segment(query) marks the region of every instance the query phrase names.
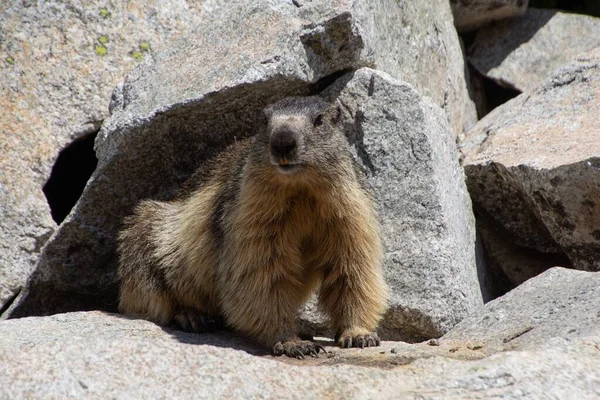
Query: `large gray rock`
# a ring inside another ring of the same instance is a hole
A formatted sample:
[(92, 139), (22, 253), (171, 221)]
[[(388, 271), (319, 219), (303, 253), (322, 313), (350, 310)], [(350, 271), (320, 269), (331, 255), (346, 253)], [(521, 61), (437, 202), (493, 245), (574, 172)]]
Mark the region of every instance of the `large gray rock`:
[(501, 85), (516, 89), (522, 92), (530, 90), (552, 74), (554, 70), (569, 62), (581, 53), (600, 45), (600, 19), (583, 15), (565, 13), (554, 10), (528, 9), (523, 17), (506, 21), (486, 27), (478, 31), (474, 42), (469, 49), (468, 62), (483, 75), (494, 80)]
[[(425, 2), (418, 0), (406, 0), (401, 2), (394, 0), (340, 0), (333, 2), (326, 0), (294, 0), (276, 6), (282, 9), (291, 6), (292, 2), (297, 8), (296, 14), (307, 20), (306, 26), (309, 30), (317, 22), (326, 16), (345, 14), (355, 21), (364, 43), (360, 58), (367, 63), (353, 67), (367, 66), (386, 72), (395, 78), (410, 83), (423, 95), (429, 96), (438, 105), (443, 108), (457, 137), (477, 123), (477, 113), (468, 93), (464, 70), (465, 66), (462, 49), (453, 24), (451, 11), (447, 0), (432, 0)], [(235, 3), (247, 4), (247, 0), (212, 0), (213, 15), (217, 21), (232, 19), (231, 5)], [(340, 45), (335, 40), (325, 45)], [(284, 2), (264, 1), (271, 4)]]
[(56, 228), (46, 199), (42, 190), (60, 150), (75, 139), (97, 131), (101, 123), (108, 115), (108, 105), (111, 92), (124, 74), (140, 63), (137, 61), (178, 35), (186, 35), (200, 20), (200, 10), (190, 2), (184, 0), (111, 2), (93, 0), (84, 2), (78, 1), (47, 2), (27, 1), (4, 1), (0, 2), (0, 114), (0, 311), (20, 291), (38, 259), (41, 248)]
[(475, 30), (489, 24), (494, 21), (512, 18), (522, 15), (527, 9), (529, 0), (450, 0), (455, 25), (458, 32), (465, 33)]
[(600, 107), (600, 47), (559, 70), (533, 90), (523, 94), (493, 111), (478, 123), (463, 143), (464, 165), (469, 189), (474, 203), (502, 227), (514, 243), (548, 254), (566, 254), (575, 268), (594, 271), (600, 270), (600, 227), (598, 194), (600, 190), (599, 150), (597, 145), (600, 141), (600, 122), (597, 111)]
[(426, 98), (422, 98), (411, 86), (393, 79), (388, 74), (368, 69), (362, 69), (341, 78), (324, 95), (337, 102), (343, 112), (343, 120), (352, 144), (367, 173), (367, 177), (378, 203), (385, 249), (384, 271), (390, 290), (390, 309), (379, 330), (384, 337), (412, 341), (418, 341), (442, 335), (463, 318), (483, 305), (475, 260), (475, 242), (474, 221), (469, 198), (450, 129), (441, 110)]
[[(406, 63), (412, 66), (406, 77), (447, 94), (441, 97), (454, 96), (446, 89), (462, 79), (449, 68), (461, 60), (447, 52), (455, 39), (444, 24), (425, 20), (425, 14), (437, 21), (449, 6), (441, 1), (435, 19), (420, 2), (400, 5), (394, 2), (387, 4), (317, 1), (301, 4), (254, 0), (216, 9), (207, 15), (193, 36), (175, 43), (166, 50), (146, 59), (143, 66), (133, 71), (113, 93), (110, 118), (104, 124), (95, 143), (99, 164), (77, 206), (45, 248), (35, 273), (10, 313), (13, 317), (92, 308), (115, 310), (117, 284), (115, 274), (115, 239), (123, 218), (141, 198), (169, 199), (189, 175), (209, 157), (237, 139), (254, 134), (263, 106), (285, 96), (318, 92), (342, 72), (374, 64), (400, 75)], [(435, 43), (437, 62), (427, 66), (432, 69), (426, 76), (399, 56), (404, 50), (413, 55), (419, 48), (423, 53), (423, 63), (432, 52), (403, 38), (402, 33), (392, 36), (398, 22), (389, 15), (399, 15), (420, 17), (413, 22), (423, 29), (416, 37), (423, 38), (431, 29), (435, 29)], [(451, 305), (435, 315), (430, 331), (438, 335), (460, 319), (477, 301), (470, 281), (450, 298), (444, 295)], [(447, 116), (439, 113), (432, 104), (424, 103), (423, 128), (429, 126), (448, 137), (435, 146), (447, 146), (447, 165), (453, 165), (452, 131), (445, 125)], [(441, 258), (453, 258), (445, 236), (466, 234), (465, 244), (472, 232), (469, 223), (446, 227), (443, 221), (438, 228)], [(412, 145), (417, 152), (413, 155), (426, 163), (431, 154), (441, 157), (422, 133)], [(444, 206), (459, 205), (457, 220), (470, 217), (463, 214), (466, 196), (441, 191), (435, 196), (448, 198)], [(474, 266), (458, 238), (459, 258), (464, 265), (452, 267), (467, 270)], [(462, 179), (458, 168), (446, 171), (450, 183)], [(416, 198), (423, 208), (435, 205), (438, 200)], [(439, 320), (452, 307), (457, 313), (446, 321)], [(431, 76), (443, 75), (443, 85), (434, 84)], [(433, 173), (429, 186), (446, 175)], [(410, 218), (417, 218), (425, 212), (416, 210)], [(427, 229), (434, 229), (436, 222), (427, 221)], [(434, 216), (446, 216), (451, 213), (444, 210)], [(414, 91), (410, 92), (411, 101), (418, 100)], [(386, 41), (398, 39), (396, 47)], [(435, 193), (432, 185), (424, 193)], [(454, 191), (454, 186), (441, 186)], [(450, 106), (466, 104), (458, 101)], [(405, 166), (398, 169), (408, 173)]]
[[(179, 398), (345, 398), (461, 399), (470, 398), (524, 399), (552, 397), (558, 399), (591, 399), (600, 396), (600, 359), (598, 355), (599, 334), (574, 334), (568, 346), (552, 340), (533, 346), (522, 345), (519, 350), (507, 351), (488, 356), (465, 340), (441, 341), (439, 346), (385, 342), (379, 348), (361, 349), (337, 349), (322, 341), (329, 354), (303, 360), (271, 357), (251, 343), (225, 332), (209, 335), (195, 335), (161, 328), (147, 321), (130, 319), (98, 312), (80, 312), (45, 317), (0, 321), (0, 397), (5, 398)], [(496, 323), (496, 329), (505, 329)], [(548, 311), (549, 318), (556, 314)]]
[(432, 0), (425, 2), (418, 0), (382, 0), (378, 1), (352, 1), (353, 7), (362, 28), (370, 33), (366, 42), (375, 58), (372, 67), (390, 74), (393, 78), (408, 82), (416, 88), (419, 93), (429, 97), (444, 110), (456, 136), (461, 136), (477, 122), (477, 115), (474, 103), (470, 99), (465, 78), (465, 66), (462, 49), (452, 22), (452, 14), (447, 0)]

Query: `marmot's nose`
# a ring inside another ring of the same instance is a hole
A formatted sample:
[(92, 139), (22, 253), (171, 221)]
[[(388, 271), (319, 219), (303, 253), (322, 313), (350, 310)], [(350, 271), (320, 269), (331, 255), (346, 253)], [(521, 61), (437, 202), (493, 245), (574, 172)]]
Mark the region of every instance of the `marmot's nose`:
[(273, 156), (280, 158), (285, 158), (289, 157), (296, 147), (296, 140), (295, 136), (292, 132), (288, 131), (280, 131), (273, 135), (270, 141), (270, 150)]

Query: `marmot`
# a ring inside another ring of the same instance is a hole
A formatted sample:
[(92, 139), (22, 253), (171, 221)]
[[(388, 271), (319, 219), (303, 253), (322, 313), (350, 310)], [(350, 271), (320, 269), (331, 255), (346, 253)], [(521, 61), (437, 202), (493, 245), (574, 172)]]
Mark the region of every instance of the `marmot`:
[(374, 331), (386, 308), (387, 290), (381, 271), (382, 250), (377, 213), (360, 168), (355, 162), (344, 134), (337, 126), (341, 111), (318, 97), (294, 97), (285, 99), (265, 108), (266, 124), (254, 137), (235, 143), (193, 175), (186, 194), (168, 202), (142, 201), (127, 219), (119, 236), (119, 276), (122, 280), (119, 306), (122, 313), (142, 316), (160, 324), (177, 323), (183, 330), (197, 332), (214, 329), (217, 318), (222, 318), (228, 326), (272, 348), (274, 354), (294, 357), (315, 356), (322, 348), (310, 341), (300, 339), (296, 329), (296, 314), (313, 292), (318, 290), (319, 305), (329, 317), (339, 345), (343, 347), (378, 346), (380, 340)]

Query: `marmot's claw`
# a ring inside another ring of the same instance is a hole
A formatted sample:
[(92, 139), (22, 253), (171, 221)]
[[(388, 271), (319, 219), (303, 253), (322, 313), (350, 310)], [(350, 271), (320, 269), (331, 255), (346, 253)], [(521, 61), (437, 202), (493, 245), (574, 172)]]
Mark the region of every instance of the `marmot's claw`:
[(343, 335), (338, 341), (339, 345), (343, 348), (360, 347), (358, 348), (371, 347), (375, 347), (380, 345), (380, 339), (376, 333), (368, 333), (370, 334), (351, 336), (347, 336)]
[(326, 350), (321, 346), (310, 341), (301, 340), (297, 339), (287, 341), (274, 343), (276, 344), (273, 347), (273, 354), (277, 356), (285, 355), (293, 358), (304, 359), (305, 356), (318, 357), (319, 352), (322, 351), (326, 354)]
[(357, 347), (363, 348), (365, 347), (365, 343), (366, 341), (364, 336), (359, 336), (357, 339)]
[(174, 317), (173, 321), (178, 327), (187, 332), (198, 333), (211, 332), (215, 331), (217, 327), (217, 323), (214, 318), (201, 314), (199, 311), (189, 308), (180, 310)]
[(310, 355), (313, 357), (318, 357), (319, 352), (321, 351), (326, 354), (327, 354), (327, 351), (320, 345), (312, 343), (313, 346), (310, 349)]
[(318, 357), (318, 353), (321, 351), (325, 354), (327, 354), (327, 352), (324, 347), (320, 346), (322, 345), (315, 344), (316, 349), (315, 352), (317, 357)]

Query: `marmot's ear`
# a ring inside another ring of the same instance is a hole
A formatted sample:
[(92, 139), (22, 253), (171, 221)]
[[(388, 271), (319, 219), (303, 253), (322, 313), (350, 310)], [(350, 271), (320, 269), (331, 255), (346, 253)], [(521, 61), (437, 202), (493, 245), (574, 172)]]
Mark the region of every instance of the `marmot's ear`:
[(273, 113), (273, 109), (272, 105), (268, 105), (263, 111), (261, 121), (262, 123), (263, 121), (264, 125), (267, 125)]
[(340, 122), (341, 118), (341, 109), (339, 105), (337, 104), (333, 104), (330, 109), (329, 112), (331, 116), (331, 120), (334, 125), (336, 125)]

